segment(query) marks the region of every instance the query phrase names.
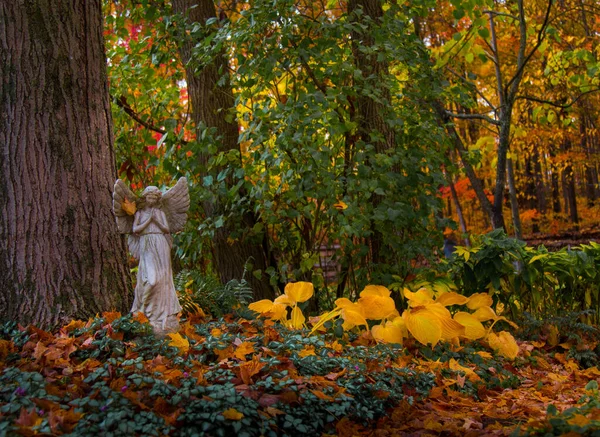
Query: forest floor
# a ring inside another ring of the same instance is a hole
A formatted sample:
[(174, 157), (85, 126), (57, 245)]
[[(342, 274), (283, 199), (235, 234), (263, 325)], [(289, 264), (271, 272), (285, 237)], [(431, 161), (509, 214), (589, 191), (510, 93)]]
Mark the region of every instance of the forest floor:
[[(400, 435), (429, 436), (446, 435), (481, 436), (536, 435), (585, 435), (600, 429), (600, 405), (598, 398), (597, 383), (600, 379), (600, 371), (596, 366), (583, 370), (572, 360), (566, 360), (564, 354), (539, 354), (535, 360), (526, 365), (515, 367), (505, 364), (520, 380), (518, 387), (492, 390), (480, 388), (476, 396), (459, 391), (465, 378), (441, 378), (426, 398), (412, 405), (403, 402), (377, 423), (375, 429), (370, 430), (355, 424), (349, 426), (350, 422), (338, 423), (338, 436), (366, 435), (375, 437)], [(418, 364), (418, 368), (435, 370), (435, 366), (442, 367), (440, 363), (427, 362)], [(521, 343), (521, 353), (529, 353), (535, 347), (527, 343)]]
[(426, 347), (408, 339), (402, 347), (375, 343), (370, 335), (354, 335), (337, 338), (331, 334), (308, 335), (286, 329), (270, 321), (250, 320), (231, 316), (217, 320), (187, 320), (180, 332), (162, 340), (150, 335), (142, 317), (109, 313), (85, 322), (77, 320), (53, 332), (7, 323), (0, 328), (0, 435), (94, 435), (119, 436), (142, 435), (195, 435), (226, 436), (329, 435), (350, 436), (443, 435), (481, 436), (504, 435), (590, 435), (600, 429), (600, 406), (597, 331), (580, 333), (547, 324), (529, 331), (526, 342), (515, 332), (520, 352), (514, 361), (496, 355), (484, 341)]
[(554, 234), (533, 234), (527, 235), (523, 238), (529, 246), (536, 247), (540, 245), (543, 245), (551, 251), (562, 249), (564, 247), (573, 247), (582, 244), (587, 244), (591, 241), (600, 242), (600, 230), (592, 229), (584, 229), (580, 230), (572, 230)]

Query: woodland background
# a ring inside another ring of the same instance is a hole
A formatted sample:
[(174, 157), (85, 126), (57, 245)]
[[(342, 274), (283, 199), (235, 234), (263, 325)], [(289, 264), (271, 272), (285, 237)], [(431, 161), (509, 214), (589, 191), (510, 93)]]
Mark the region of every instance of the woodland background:
[[(334, 1), (259, 0), (220, 2), (201, 0), (46, 0), (19, 2), (0, 0), (0, 321), (0, 435), (102, 434), (107, 435), (271, 435), (336, 433), (340, 435), (432, 434), (553, 435), (593, 433), (600, 425), (600, 334), (595, 326), (600, 316), (600, 244), (594, 242), (600, 209), (598, 110), (600, 82), (598, 35), (600, 7), (592, 0)], [(162, 340), (151, 335), (145, 316), (129, 314), (136, 267), (115, 227), (111, 195), (117, 176), (139, 193), (147, 185), (171, 186), (182, 175), (189, 180), (192, 202), (187, 229), (175, 237), (175, 281), (184, 308), (181, 331)], [(443, 248), (451, 239), (460, 245), (446, 260)], [(560, 251), (536, 245), (558, 238)]]

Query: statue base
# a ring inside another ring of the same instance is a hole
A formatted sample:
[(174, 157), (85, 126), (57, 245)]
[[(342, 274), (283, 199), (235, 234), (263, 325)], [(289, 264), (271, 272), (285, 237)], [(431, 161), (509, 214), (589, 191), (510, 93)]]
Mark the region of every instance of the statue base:
[(179, 320), (177, 315), (170, 315), (167, 319), (164, 324), (161, 322), (157, 322), (149, 321), (153, 329), (154, 335), (160, 338), (163, 338), (169, 334), (178, 332), (180, 327)]

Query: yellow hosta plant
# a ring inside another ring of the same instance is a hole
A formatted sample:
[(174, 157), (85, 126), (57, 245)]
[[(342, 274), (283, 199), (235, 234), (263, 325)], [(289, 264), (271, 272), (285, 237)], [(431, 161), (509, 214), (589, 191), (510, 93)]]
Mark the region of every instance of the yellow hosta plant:
[[(516, 327), (516, 325), (502, 316), (498, 316), (492, 308), (493, 300), (488, 293), (479, 293), (466, 297), (454, 291), (439, 290), (435, 292), (428, 288), (423, 287), (414, 292), (406, 288), (401, 292), (408, 304), (408, 308), (400, 315), (397, 310), (389, 289), (383, 286), (369, 285), (361, 293), (357, 302), (353, 302), (346, 298), (337, 299), (333, 310), (320, 316), (313, 326), (311, 334), (324, 328), (326, 323), (340, 318), (343, 320), (342, 329), (349, 330), (358, 327), (368, 330), (377, 342), (401, 344), (409, 334), (422, 344), (434, 346), (442, 340), (458, 344), (461, 339), (474, 340), (485, 339), (490, 347), (507, 358), (514, 359), (518, 352), (518, 346), (512, 336), (506, 331), (495, 333), (491, 330), (498, 321), (503, 320)], [(248, 307), (264, 316), (276, 320), (293, 329), (301, 329), (305, 323), (305, 318), (297, 304), (308, 300), (313, 294), (313, 284), (306, 282), (288, 283), (284, 293), (273, 301), (263, 300), (253, 303)], [(451, 306), (466, 306), (467, 311), (457, 311), (453, 315), (447, 307)], [(380, 322), (369, 328), (368, 320)], [(287, 308), (292, 307), (289, 319)], [(486, 327), (484, 322), (493, 322)]]
[[(249, 308), (264, 317), (280, 322), (286, 326), (293, 329), (299, 329), (303, 327), (306, 319), (298, 305), (298, 304), (306, 301), (312, 297), (314, 293), (314, 287), (312, 283), (306, 282), (298, 282), (294, 283), (288, 283), (284, 289), (284, 293), (272, 301), (268, 299), (264, 299), (250, 304)], [(292, 308), (289, 319), (287, 310), (288, 306)]]

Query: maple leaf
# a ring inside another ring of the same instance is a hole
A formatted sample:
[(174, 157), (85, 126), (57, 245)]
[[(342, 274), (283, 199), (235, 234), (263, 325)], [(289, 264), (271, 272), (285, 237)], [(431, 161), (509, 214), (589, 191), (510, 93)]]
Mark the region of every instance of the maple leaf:
[(242, 380), (245, 384), (252, 384), (252, 376), (253, 376), (259, 373), (261, 369), (265, 366), (265, 363), (260, 362), (258, 357), (254, 356), (252, 360), (241, 363), (239, 367), (240, 376)]
[(241, 420), (244, 416), (244, 414), (240, 412), (233, 408), (230, 408), (226, 410), (221, 414), (227, 419), (237, 421)]
[(102, 312), (102, 317), (105, 319), (105, 323), (111, 324), (112, 322), (121, 317), (121, 313), (119, 312), (104, 312), (103, 314)]
[(169, 346), (173, 346), (179, 349), (181, 353), (187, 353), (189, 350), (190, 345), (188, 340), (182, 336), (178, 333), (171, 333), (166, 335), (171, 339), (169, 342)]
[(314, 346), (308, 345), (307, 344), (298, 354), (298, 356), (302, 358), (309, 356), (315, 356), (315, 350)]
[(124, 198), (122, 202), (121, 201), (121, 206), (122, 210), (126, 212), (128, 215), (133, 216), (137, 210), (136, 203), (128, 200), (127, 198)]
[(247, 354), (251, 354), (255, 352), (254, 345), (253, 343), (244, 341), (235, 349), (234, 356), (243, 361), (246, 361), (246, 356)]
[(133, 317), (133, 320), (143, 324), (145, 323), (149, 323), (149, 320), (145, 314), (141, 312), (136, 312)]
[(72, 319), (69, 323), (62, 328), (67, 332), (71, 332), (77, 329), (79, 329), (85, 327), (86, 323), (85, 321)]

